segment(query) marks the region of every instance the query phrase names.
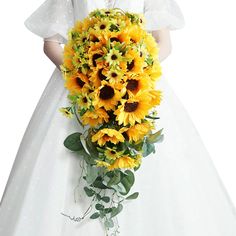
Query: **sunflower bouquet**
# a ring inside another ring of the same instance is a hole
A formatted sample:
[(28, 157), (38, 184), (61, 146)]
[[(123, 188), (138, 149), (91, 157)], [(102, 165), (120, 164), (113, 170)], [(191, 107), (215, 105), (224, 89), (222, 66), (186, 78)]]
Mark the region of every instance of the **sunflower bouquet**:
[[(65, 147), (79, 155), (85, 163), (83, 179), (86, 184), (84, 188), (86, 195), (92, 199), (90, 211), (94, 205), (94, 210), (90, 216), (91, 220), (99, 218), (103, 221), (106, 232), (115, 228), (114, 219), (123, 210), (123, 201), (138, 198), (139, 192), (129, 193), (135, 181), (135, 173), (141, 165), (142, 159), (155, 151), (155, 143), (163, 139), (162, 129), (156, 131), (155, 125), (158, 118), (156, 108), (160, 104), (162, 97), (161, 91), (155, 89), (155, 83), (161, 75), (161, 68), (158, 59), (158, 46), (152, 35), (145, 30), (145, 20), (143, 15), (125, 12), (120, 9), (97, 9), (89, 14), (83, 21), (77, 21), (68, 33), (68, 42), (64, 47), (63, 62), (61, 69), (65, 83), (65, 87), (69, 90), (68, 98), (71, 106), (59, 108), (66, 117), (76, 119), (83, 128), (83, 133), (77, 132), (69, 135), (64, 142)], [(87, 211), (82, 219), (89, 213)], [(115, 233), (119, 232), (117, 227)]]

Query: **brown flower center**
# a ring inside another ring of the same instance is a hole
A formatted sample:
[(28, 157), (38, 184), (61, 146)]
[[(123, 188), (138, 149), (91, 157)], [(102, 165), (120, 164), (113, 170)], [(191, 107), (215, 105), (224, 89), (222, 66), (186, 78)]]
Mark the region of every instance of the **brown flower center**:
[(117, 55), (113, 54), (111, 57), (112, 60), (116, 60), (118, 58)]
[(107, 85), (106, 85), (100, 90), (100, 94), (99, 97), (104, 100), (106, 100), (111, 99), (114, 95), (115, 93), (113, 88)]
[(116, 152), (112, 150), (110, 153), (113, 155), (117, 153)]
[(129, 63), (128, 61), (127, 66), (128, 71), (129, 70), (132, 70), (134, 66), (134, 60), (133, 60)]
[(130, 103), (126, 102), (124, 107), (124, 111), (127, 112), (134, 112), (138, 107), (139, 103), (138, 102), (134, 102)]
[(85, 97), (82, 99), (84, 103), (87, 103), (88, 101), (86, 97)]
[(107, 77), (103, 74), (102, 73), (103, 68), (100, 68), (98, 71), (98, 76), (100, 80), (105, 80)]
[(96, 60), (102, 56), (101, 54), (95, 53), (92, 58), (93, 66), (95, 67), (97, 65)]
[(131, 91), (133, 91), (137, 89), (138, 87), (139, 82), (136, 80), (133, 79), (129, 80), (127, 85), (126, 88)]
[(106, 26), (107, 25), (103, 24), (101, 25), (100, 26), (101, 31), (102, 30), (106, 28)]
[(77, 85), (81, 88), (84, 86), (85, 82), (83, 80), (82, 81), (80, 77), (76, 77), (76, 81)]
[(85, 42), (87, 40), (85, 36), (82, 40), (82, 42)]
[(99, 40), (95, 35), (91, 35), (90, 39), (91, 39), (92, 42), (99, 42)]
[(115, 42), (113, 41), (120, 42), (120, 40), (116, 37), (111, 37), (110, 40), (110, 42)]
[(111, 75), (113, 78), (117, 77), (117, 73), (116, 72), (112, 72)]

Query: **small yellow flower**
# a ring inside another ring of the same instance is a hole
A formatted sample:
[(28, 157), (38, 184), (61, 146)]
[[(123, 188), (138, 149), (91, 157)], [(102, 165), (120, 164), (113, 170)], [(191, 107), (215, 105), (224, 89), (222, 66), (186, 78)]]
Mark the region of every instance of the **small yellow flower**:
[(120, 51), (115, 49), (116, 48), (112, 48), (105, 57), (106, 60), (109, 64), (111, 66), (119, 65), (121, 63), (119, 62), (123, 60), (123, 57)]
[(110, 164), (104, 161), (99, 160), (95, 160), (97, 168), (98, 167), (110, 167)]
[(97, 142), (99, 146), (103, 146), (107, 143), (105, 142), (110, 142), (114, 144), (116, 144), (120, 142), (124, 142), (125, 140), (122, 134), (118, 131), (114, 129), (106, 128), (99, 130), (97, 133), (92, 136), (92, 142)]
[(114, 149), (108, 148), (107, 147), (104, 153), (107, 159), (112, 160), (114, 160), (120, 157), (121, 157), (121, 156), (123, 153), (123, 151), (118, 152)]
[(62, 114), (68, 118), (73, 118), (73, 113), (67, 108), (61, 107), (63, 108), (59, 108), (59, 110)]

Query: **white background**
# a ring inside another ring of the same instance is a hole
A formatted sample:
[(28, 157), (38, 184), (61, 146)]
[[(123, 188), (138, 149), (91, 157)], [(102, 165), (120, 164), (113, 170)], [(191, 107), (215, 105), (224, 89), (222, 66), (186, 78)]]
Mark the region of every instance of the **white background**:
[[(179, 4), (185, 17), (186, 25), (184, 29), (171, 32), (173, 48), (172, 54), (163, 64), (164, 73), (172, 87), (188, 111), (194, 122), (233, 201), (236, 205), (236, 187), (235, 183), (236, 175), (236, 141), (235, 137), (236, 131), (236, 114), (235, 110), (236, 92), (236, 67), (235, 63), (236, 49), (236, 33), (235, 26), (236, 18), (234, 0), (219, 1), (213, 0), (178, 0)], [(43, 1), (29, 0), (15, 1), (2, 1), (1, 6), (0, 25), (1, 35), (0, 39), (1, 49), (0, 63), (1, 69), (0, 111), (1, 109), (0, 124), (0, 198), (3, 192), (22, 137), (37, 103), (55, 67), (49, 59), (44, 55), (42, 39), (28, 31), (22, 23)]]

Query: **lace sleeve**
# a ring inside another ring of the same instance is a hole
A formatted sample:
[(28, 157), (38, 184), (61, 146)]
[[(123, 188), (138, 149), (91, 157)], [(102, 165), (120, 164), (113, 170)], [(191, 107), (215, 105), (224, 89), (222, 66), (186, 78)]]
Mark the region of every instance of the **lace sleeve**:
[(146, 28), (149, 32), (150, 31), (158, 30), (162, 28), (167, 28), (170, 30), (174, 30), (182, 28), (184, 26), (185, 22), (183, 15), (178, 5), (175, 1), (176, 0), (143, 0), (145, 1), (144, 6), (144, 15), (146, 19)]
[(24, 25), (32, 32), (41, 37), (46, 41), (56, 41), (62, 43), (66, 43), (67, 39), (67, 35), (69, 28), (73, 26), (74, 22), (74, 11), (73, 6), (71, 0), (46, 0), (24, 21)]

